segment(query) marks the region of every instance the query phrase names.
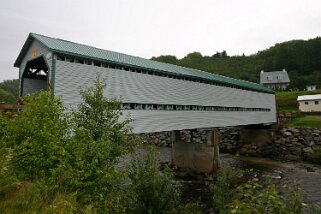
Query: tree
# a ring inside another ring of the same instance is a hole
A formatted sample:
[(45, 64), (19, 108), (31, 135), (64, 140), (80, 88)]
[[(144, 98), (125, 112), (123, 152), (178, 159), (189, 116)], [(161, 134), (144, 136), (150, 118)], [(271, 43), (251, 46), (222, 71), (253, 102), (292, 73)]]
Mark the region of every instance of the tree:
[(83, 102), (78, 107), (78, 109), (72, 112), (72, 125), (73, 135), (67, 145), (69, 169), (66, 181), (69, 190), (77, 192), (77, 202), (81, 205), (87, 205), (90, 203), (97, 209), (108, 213), (113, 207), (118, 206), (116, 202), (108, 203), (116, 198), (110, 196), (120, 191), (124, 175), (115, 169), (115, 164), (120, 156), (130, 151), (135, 144), (135, 140), (130, 138), (131, 130), (129, 126), (130, 120), (125, 118), (121, 119), (122, 113), (120, 110), (120, 100), (114, 98), (110, 99), (104, 97), (103, 90), (105, 86), (100, 76), (97, 76), (94, 86), (82, 91), (81, 92)]
[(5, 91), (5, 90), (0, 88), (0, 103), (5, 103), (12, 104), (16, 102), (16, 100), (14, 96), (15, 95), (13, 95), (9, 92)]
[(59, 98), (52, 98), (48, 92), (41, 92), (37, 95), (29, 96), (24, 98), (24, 111), (20, 113), (9, 121), (6, 128), (6, 133), (4, 137), (4, 141), (8, 147), (13, 147), (13, 160), (14, 166), (17, 171), (23, 172), (23, 176), (32, 179), (43, 176), (51, 177), (55, 174), (58, 174), (64, 165), (65, 151), (64, 147), (67, 134), (68, 123), (64, 115), (64, 108)]
[(162, 55), (158, 57), (152, 57), (151, 60), (163, 62), (171, 64), (177, 64), (178, 60), (176, 57), (177, 56), (167, 55)]
[(0, 89), (2, 89), (10, 93), (16, 98), (19, 96), (19, 81), (18, 79), (14, 79), (12, 80), (5, 80), (1, 83), (0, 84)]

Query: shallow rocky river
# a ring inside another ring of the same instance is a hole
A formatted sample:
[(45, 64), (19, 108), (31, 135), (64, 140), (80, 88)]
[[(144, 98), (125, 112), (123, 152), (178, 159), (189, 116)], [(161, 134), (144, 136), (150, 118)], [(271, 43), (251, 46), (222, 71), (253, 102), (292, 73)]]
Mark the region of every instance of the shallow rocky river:
[[(223, 153), (220, 156), (222, 167), (235, 167), (243, 169), (253, 169), (259, 176), (263, 175), (269, 177), (272, 181), (278, 185), (286, 184), (290, 181), (299, 181), (307, 195), (306, 199), (302, 202), (306, 204), (316, 204), (321, 205), (321, 166), (311, 164), (303, 162), (280, 162), (266, 158), (237, 156)], [(199, 201), (202, 207), (203, 213), (210, 213), (209, 204), (210, 204), (211, 196), (207, 186), (211, 181), (197, 176), (191, 176), (187, 173), (183, 171), (175, 171), (176, 178), (182, 185), (182, 199), (188, 201)], [(159, 152), (158, 157), (159, 163), (171, 163), (171, 148), (163, 147), (156, 147)], [(142, 155), (147, 152), (146, 146), (142, 146), (137, 149)]]
[[(272, 179), (273, 182), (280, 185), (287, 183), (290, 181), (298, 181), (306, 193), (306, 198), (303, 202), (306, 204), (316, 204), (321, 205), (321, 166), (316, 165), (303, 162), (280, 162), (266, 158), (237, 156), (229, 154), (220, 154), (220, 156), (222, 167), (227, 167), (229, 166), (244, 169), (252, 169), (260, 175), (264, 175)], [(181, 181), (183, 186), (183, 196), (187, 199), (201, 199), (202, 203), (209, 203), (210, 193), (204, 188), (204, 182), (194, 178), (186, 176), (183, 176)], [(158, 147), (160, 162), (171, 162), (171, 148)]]

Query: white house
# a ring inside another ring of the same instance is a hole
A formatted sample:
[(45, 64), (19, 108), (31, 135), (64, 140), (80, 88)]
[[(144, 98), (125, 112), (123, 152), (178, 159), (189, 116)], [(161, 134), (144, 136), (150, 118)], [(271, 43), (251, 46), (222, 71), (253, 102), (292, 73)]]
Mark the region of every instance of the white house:
[(284, 69), (281, 71), (264, 72), (263, 69), (260, 74), (260, 84), (261, 84), (271, 89), (281, 90), (285, 90), (290, 84), (290, 79), (288, 74), (286, 70)]
[(298, 96), (297, 101), (298, 99), (299, 106), (299, 110), (302, 112), (321, 112), (321, 94), (316, 94), (318, 95), (312, 95)]
[(316, 90), (316, 85), (307, 85), (306, 88), (307, 91), (312, 91)]

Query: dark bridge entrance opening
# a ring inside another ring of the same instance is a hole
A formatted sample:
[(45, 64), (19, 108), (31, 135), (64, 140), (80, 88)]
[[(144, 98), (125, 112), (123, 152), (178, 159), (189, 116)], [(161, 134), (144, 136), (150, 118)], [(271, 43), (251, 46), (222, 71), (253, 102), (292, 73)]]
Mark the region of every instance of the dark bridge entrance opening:
[(28, 94), (36, 93), (37, 92), (44, 91), (48, 90), (48, 67), (46, 63), (44, 58), (42, 56), (28, 62), (23, 73), (22, 80), (22, 86), (21, 95), (24, 96)]

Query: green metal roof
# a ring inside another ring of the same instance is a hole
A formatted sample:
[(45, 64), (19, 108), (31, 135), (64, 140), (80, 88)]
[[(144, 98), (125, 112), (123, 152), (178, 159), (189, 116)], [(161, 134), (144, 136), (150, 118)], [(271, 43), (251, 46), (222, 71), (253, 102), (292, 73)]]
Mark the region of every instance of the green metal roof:
[(159, 62), (138, 57), (115, 52), (101, 49), (56, 38), (53, 38), (33, 33), (30, 33), (14, 65), (14, 66), (19, 67), (25, 53), (28, 49), (34, 39), (38, 40), (52, 51), (56, 53), (60, 53), (84, 58), (88, 58), (100, 61), (105, 61), (126, 66), (136, 67), (144, 69), (148, 69), (153, 70), (160, 72), (172, 73), (177, 75), (193, 77), (208, 80), (213, 81), (221, 84), (233, 86), (251, 90), (259, 91), (269, 93), (274, 93), (273, 91), (259, 84), (241, 80), (231, 78), (224, 76), (206, 72), (199, 70), (175, 65), (166, 63)]

